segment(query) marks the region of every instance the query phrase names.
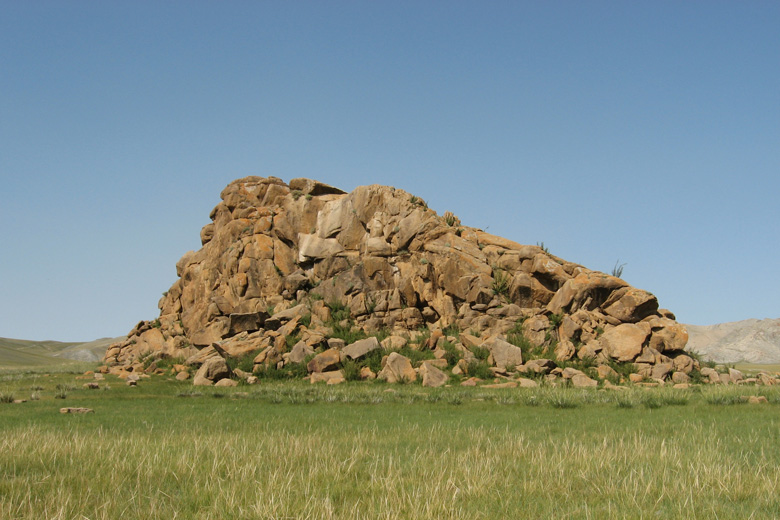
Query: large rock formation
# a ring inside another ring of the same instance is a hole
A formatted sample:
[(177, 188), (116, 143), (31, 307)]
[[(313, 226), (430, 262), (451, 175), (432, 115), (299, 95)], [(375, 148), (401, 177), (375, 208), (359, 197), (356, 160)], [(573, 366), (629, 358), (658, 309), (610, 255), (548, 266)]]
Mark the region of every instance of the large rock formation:
[[(443, 352), (441, 341), (453, 340), (458, 355), (467, 361), (474, 359), (471, 350), (484, 348), (496, 375), (515, 368), (521, 358), (506, 348), (507, 339), (522, 330), (527, 347), (556, 361), (594, 358), (597, 363), (632, 362), (649, 377), (655, 364), (689, 366), (683, 350), (689, 335), (669, 311), (660, 310), (655, 296), (614, 277), (556, 257), (541, 247), (521, 244), (463, 225), (450, 211), (438, 216), (423, 200), (397, 188), (378, 185), (362, 186), (349, 193), (313, 180), (295, 178), (288, 184), (277, 178), (248, 177), (231, 182), (221, 193), (222, 201), (210, 212), (211, 222), (201, 230), (202, 249), (184, 254), (175, 267), (179, 278), (159, 301), (160, 315), (155, 321), (138, 323), (125, 340), (109, 347), (105, 360), (112, 365), (132, 366), (143, 356), (194, 358), (206, 347), (215, 345), (226, 357), (257, 353), (256, 365), (279, 367), (316, 351), (341, 351), (346, 345), (333, 337), (334, 328), (386, 332), (383, 346), (402, 345), (421, 330), (469, 331), (468, 341), (440, 334), (419, 347)], [(338, 366), (338, 355), (325, 368)], [(341, 353), (341, 361), (352, 355)]]

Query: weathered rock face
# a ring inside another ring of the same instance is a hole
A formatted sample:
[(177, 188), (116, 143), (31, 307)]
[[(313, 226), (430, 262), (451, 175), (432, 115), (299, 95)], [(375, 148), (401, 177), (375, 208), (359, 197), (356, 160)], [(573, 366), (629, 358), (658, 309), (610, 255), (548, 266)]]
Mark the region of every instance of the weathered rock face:
[[(683, 351), (688, 334), (668, 311), (659, 311), (656, 297), (617, 278), (558, 258), (540, 247), (524, 245), (462, 225), (449, 211), (441, 217), (420, 199), (398, 188), (375, 185), (358, 187), (351, 194), (310, 179), (294, 179), (288, 184), (277, 178), (248, 177), (231, 182), (221, 193), (222, 201), (210, 212), (211, 222), (201, 230), (202, 249), (186, 253), (175, 266), (179, 277), (159, 302), (160, 316), (152, 322), (140, 322), (125, 340), (110, 347), (105, 358), (110, 365), (131, 365), (147, 353), (187, 358), (214, 344), (222, 347), (221, 356), (262, 350), (255, 363), (273, 364), (300, 363), (328, 340), (330, 329), (324, 325), (336, 317), (366, 331), (387, 329), (395, 336), (408, 337), (410, 330), (455, 328), (495, 339), (484, 346), (490, 350), (492, 363), (502, 370), (523, 363), (520, 350), (504, 341), (507, 333), (521, 321), (527, 338), (534, 346), (552, 345), (548, 356), (554, 359), (594, 358), (599, 362), (672, 363)], [(309, 372), (329, 371), (346, 358), (354, 359), (376, 348), (375, 341), (341, 350), (345, 345), (330, 345), (330, 357), (311, 359)], [(301, 335), (292, 353), (284, 338), (294, 333)], [(333, 302), (337, 301), (344, 316), (334, 316)]]

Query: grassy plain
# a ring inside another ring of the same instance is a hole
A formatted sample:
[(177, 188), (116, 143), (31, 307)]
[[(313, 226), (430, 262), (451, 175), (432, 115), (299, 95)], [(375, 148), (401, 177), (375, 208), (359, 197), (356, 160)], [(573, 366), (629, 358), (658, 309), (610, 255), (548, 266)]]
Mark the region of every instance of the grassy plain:
[[(780, 518), (780, 390), (769, 387), (704, 387), (688, 390), (630, 388), (624, 391), (563, 388), (516, 389), (440, 388), (363, 383), (329, 386), (292, 382), (272, 382), (226, 389), (197, 388), (162, 377), (142, 381), (136, 389), (109, 375), (101, 390), (86, 390), (72, 373), (49, 374), (8, 371), (0, 373), (0, 394), (33, 400), (20, 404), (0, 404), (0, 519), (267, 519), (628, 518)], [(61, 406), (87, 406), (96, 412), (84, 415), (61, 415)], [(766, 395), (767, 404), (744, 404), (741, 396)]]
[(104, 338), (89, 342), (72, 342), (20, 340), (0, 337), (0, 369), (11, 367), (20, 368), (29, 368), (46, 367), (53, 370), (58, 366), (77, 363), (81, 360), (87, 360), (94, 361), (102, 358), (108, 345), (123, 338)]

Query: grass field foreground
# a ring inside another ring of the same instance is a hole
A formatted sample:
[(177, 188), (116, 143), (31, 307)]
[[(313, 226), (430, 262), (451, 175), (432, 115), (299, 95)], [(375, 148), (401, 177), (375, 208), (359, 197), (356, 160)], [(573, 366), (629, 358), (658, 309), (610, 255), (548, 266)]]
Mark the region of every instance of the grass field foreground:
[[(195, 389), (189, 385), (154, 377), (133, 389), (109, 377), (101, 390), (85, 390), (73, 374), (32, 374), (0, 372), (0, 393), (21, 398), (36, 392), (39, 399), (20, 404), (0, 404), (0, 519), (313, 518), (775, 518), (780, 516), (780, 420), (780, 390), (768, 387), (703, 387), (693, 390), (631, 388), (624, 391), (559, 388), (519, 389), (440, 388), (359, 383), (331, 386), (287, 382), (223, 389)], [(83, 415), (60, 415), (60, 406), (87, 406), (96, 412)], [(769, 402), (757, 406), (744, 403), (748, 395), (764, 395)]]

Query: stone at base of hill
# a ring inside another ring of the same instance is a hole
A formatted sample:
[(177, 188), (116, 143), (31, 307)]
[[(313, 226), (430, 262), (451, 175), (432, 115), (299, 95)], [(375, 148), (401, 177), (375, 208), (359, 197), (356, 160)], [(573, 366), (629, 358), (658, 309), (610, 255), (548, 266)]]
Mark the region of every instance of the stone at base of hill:
[(422, 375), (422, 386), (427, 387), (439, 387), (445, 385), (449, 378), (446, 373), (445, 373), (430, 362), (423, 362), (419, 370), (419, 374)]
[(238, 381), (232, 379), (226, 378), (222, 379), (221, 379), (215, 383), (214, 387), (234, 387), (238, 386)]
[(176, 380), (180, 381), (184, 381), (189, 379), (190, 378), (190, 374), (185, 371), (181, 371), (183, 372), (178, 372), (175, 377)]
[(302, 363), (307, 356), (314, 354), (314, 349), (302, 341), (300, 341), (294, 345), (290, 352), (287, 356), (286, 361), (290, 363)]
[(598, 386), (598, 382), (592, 379), (584, 374), (575, 374), (571, 379), (572, 385), (576, 387), (594, 387)]
[(471, 377), (466, 380), (462, 382), (461, 382), (460, 386), (478, 386), (476, 385), (483, 380), (480, 379), (475, 377)]
[(602, 379), (606, 379), (610, 378), (616, 380), (620, 380), (620, 375), (612, 368), (608, 365), (599, 365), (597, 368), (596, 366), (598, 377)]
[(683, 384), (690, 383), (690, 376), (683, 372), (676, 371), (672, 373), (671, 379), (673, 383), (678, 384)]
[(764, 396), (749, 396), (747, 400), (748, 404), (755, 404), (768, 403), (768, 399)]
[(387, 358), (383, 368), (379, 373), (377, 377), (391, 383), (408, 383), (416, 380), (417, 375), (413, 368), (409, 359), (402, 355), (392, 351)]
[(493, 358), (495, 366), (499, 368), (506, 369), (510, 367), (514, 368), (523, 364), (522, 350), (518, 347), (508, 342), (501, 338), (494, 338), (493, 340), (489, 340), (482, 345), (488, 348)]
[(728, 372), (731, 380), (731, 382), (737, 384), (742, 381), (744, 377), (741, 371), (738, 370), (733, 368), (729, 368)]
[(339, 370), (332, 370), (334, 371), (319, 372), (315, 372), (310, 375), (310, 383), (317, 383), (324, 382), (328, 384), (339, 384), (345, 382), (345, 379), (342, 372)]
[(361, 380), (372, 380), (376, 379), (377, 375), (372, 371), (370, 367), (365, 366), (360, 369), (360, 371), (359, 376)]
[(218, 355), (207, 358), (196, 373), (194, 379), (194, 385), (203, 386), (208, 386), (223, 379), (230, 377), (231, 372), (224, 358)]
[(707, 378), (710, 383), (715, 384), (720, 383), (720, 376), (716, 370), (712, 368), (708, 367), (704, 367), (700, 369), (701, 375)]
[(83, 388), (88, 389), (99, 389), (100, 387), (98, 383), (96, 382), (90, 382), (82, 385)]
[(517, 388), (518, 386), (518, 382), (514, 381), (507, 381), (509, 382), (500, 383), (496, 383), (484, 385), (481, 387), (484, 388), (498, 389), (505, 388)]
[(525, 378), (519, 378), (516, 380), (520, 388), (535, 388), (539, 386), (539, 384), (535, 381), (531, 379)]
[(93, 409), (82, 407), (65, 407), (60, 409), (60, 414), (77, 414), (90, 413), (94, 413)]
[(307, 365), (307, 369), (310, 373), (323, 372), (333, 369), (341, 362), (340, 351), (334, 348), (330, 348), (311, 359)]

